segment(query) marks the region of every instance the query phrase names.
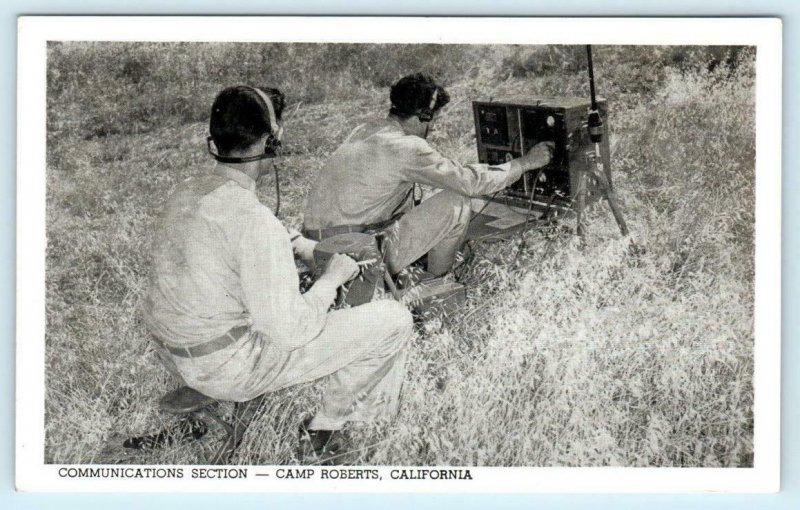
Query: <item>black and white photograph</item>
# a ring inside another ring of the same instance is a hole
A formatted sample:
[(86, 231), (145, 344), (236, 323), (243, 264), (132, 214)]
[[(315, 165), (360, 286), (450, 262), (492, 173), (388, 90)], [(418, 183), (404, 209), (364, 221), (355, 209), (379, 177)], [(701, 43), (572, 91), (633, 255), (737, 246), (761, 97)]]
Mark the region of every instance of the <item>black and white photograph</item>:
[[(406, 29), (419, 38), (369, 42), (318, 19), (337, 38), (238, 38), (234, 23), (224, 37), (158, 38), (47, 37), (37, 72), (46, 82), (36, 111), (43, 113), (41, 189), (20, 186), (43, 205), (40, 246), (44, 283), (19, 293), (35, 297), (42, 337), (18, 357), (18, 377), (44, 378), (17, 391), (29, 391), (41, 418), (41, 444), (22, 446), (29, 463), (49, 468), (60, 484), (131, 478), (232, 480), (243, 478), (303, 490), (301, 483), (400, 484), (473, 483), (492, 468), (623, 468), (662, 468), (678, 477), (706, 467), (721, 477), (744, 476), (758, 466), (771, 474), (774, 439), (759, 445), (756, 430), (777, 431), (777, 409), (756, 405), (756, 345), (765, 345), (764, 377), (776, 366), (780, 338), (758, 333), (757, 321), (775, 322), (781, 287), (757, 286), (757, 279), (774, 274), (756, 259), (779, 240), (779, 229), (757, 229), (756, 191), (780, 185), (780, 172), (757, 137), (780, 124), (760, 116), (763, 50), (756, 42), (674, 43), (669, 37), (614, 44), (601, 37), (550, 40), (499, 37), (460, 43), (425, 33), (426, 20), (388, 19), (387, 31)], [(304, 29), (304, 19), (271, 20)]]

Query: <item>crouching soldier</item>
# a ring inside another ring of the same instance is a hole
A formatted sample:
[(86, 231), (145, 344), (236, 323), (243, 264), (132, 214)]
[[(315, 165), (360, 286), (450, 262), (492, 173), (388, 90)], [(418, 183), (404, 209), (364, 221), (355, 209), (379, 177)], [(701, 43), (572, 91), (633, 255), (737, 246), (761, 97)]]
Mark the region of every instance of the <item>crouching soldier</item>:
[(287, 230), (269, 208), (259, 202), (255, 193), (257, 179), (272, 168), (270, 160), (280, 143), (283, 96), (278, 90), (238, 86), (223, 90), (214, 101), (211, 111), (209, 149), (217, 161), (216, 166), (180, 184), (166, 204), (155, 241), (151, 279), (145, 303), (145, 321), (168, 368), (192, 388), (215, 399), (240, 402), (296, 384), (329, 377), (319, 412), (301, 425), (300, 459), (317, 461), (335, 453), (343, 444), (345, 422), (391, 417), (396, 410), (404, 369), (404, 347), (412, 333), (411, 313), (395, 301), (376, 301), (357, 307), (329, 312), (338, 288), (360, 272), (355, 261), (344, 255), (334, 255), (320, 279), (306, 292), (301, 294), (293, 254), (309, 259), (315, 243)]
[[(356, 127), (324, 165), (310, 192), (304, 217), (306, 234), (318, 240), (345, 232), (387, 232), (385, 260), (392, 274), (396, 274), (427, 253), (427, 271), (438, 276), (451, 269), (464, 242), (472, 212), (470, 198), (499, 191), (519, 179), (524, 172), (544, 166), (549, 162), (552, 145), (548, 142), (537, 144), (528, 154), (493, 168), (484, 164), (462, 165), (441, 155), (426, 141), (431, 125), (440, 109), (449, 102), (448, 92), (424, 74), (414, 74), (400, 79), (390, 90), (391, 105), (387, 118), (377, 118)], [(441, 191), (414, 208), (414, 183), (431, 186)]]

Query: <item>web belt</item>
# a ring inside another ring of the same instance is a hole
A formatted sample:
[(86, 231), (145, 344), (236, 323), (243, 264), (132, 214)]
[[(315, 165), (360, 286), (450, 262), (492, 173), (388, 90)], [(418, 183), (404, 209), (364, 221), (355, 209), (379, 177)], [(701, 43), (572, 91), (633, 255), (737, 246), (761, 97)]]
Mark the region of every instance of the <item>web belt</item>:
[(249, 326), (238, 326), (230, 330), (225, 334), (219, 337), (201, 344), (189, 347), (183, 347), (171, 345), (153, 335), (153, 340), (173, 355), (185, 358), (196, 358), (208, 355), (220, 350), (232, 344), (238, 340), (249, 331)]

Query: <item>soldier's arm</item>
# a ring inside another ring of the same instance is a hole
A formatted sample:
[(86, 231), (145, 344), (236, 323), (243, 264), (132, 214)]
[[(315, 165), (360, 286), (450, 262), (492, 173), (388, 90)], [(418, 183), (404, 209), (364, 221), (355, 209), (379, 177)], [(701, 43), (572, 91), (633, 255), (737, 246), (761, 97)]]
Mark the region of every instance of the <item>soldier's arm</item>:
[(292, 246), (288, 232), (271, 213), (262, 211), (247, 220), (247, 224), (239, 242), (240, 276), (247, 309), (251, 316), (254, 328), (262, 332), (282, 348), (288, 351), (301, 347), (317, 336), (324, 326), (328, 310), (334, 301), (339, 282), (332, 279), (321, 278), (304, 295), (299, 292), (299, 279), (294, 262)]
[(410, 181), (450, 190), (465, 196), (474, 197), (494, 193), (505, 188), (520, 178), (525, 171), (542, 166), (549, 161), (549, 156), (544, 157), (538, 152), (530, 152), (522, 157), (500, 165), (473, 164), (463, 165), (442, 155), (422, 139), (411, 137), (406, 138), (408, 159), (405, 168), (406, 178)]
[(289, 228), (288, 232), (293, 251), (296, 257), (300, 258), (308, 267), (313, 267), (314, 259), (313, 251), (318, 242), (305, 238), (298, 230)]

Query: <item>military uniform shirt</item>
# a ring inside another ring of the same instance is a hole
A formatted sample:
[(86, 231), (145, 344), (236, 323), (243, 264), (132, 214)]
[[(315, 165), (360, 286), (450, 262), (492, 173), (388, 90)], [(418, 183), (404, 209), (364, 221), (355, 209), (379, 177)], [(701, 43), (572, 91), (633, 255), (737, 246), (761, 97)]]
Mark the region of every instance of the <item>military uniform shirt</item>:
[(299, 291), (299, 281), (288, 232), (268, 208), (259, 202), (255, 194), (255, 182), (243, 172), (219, 164), (213, 173), (193, 178), (182, 183), (166, 205), (156, 239), (151, 282), (144, 308), (145, 320), (150, 330), (163, 341), (175, 346), (190, 347), (217, 338), (236, 326), (249, 325), (282, 349), (289, 351), (304, 345), (319, 334), (326, 322), (326, 314), (336, 294), (335, 286), (326, 281), (319, 282), (303, 295)]
[(406, 134), (397, 120), (388, 118), (374, 120), (356, 127), (346, 140), (331, 156), (316, 179), (308, 198), (304, 220), (305, 229), (315, 229), (343, 225), (365, 225), (387, 220), (408, 207), (409, 192), (415, 182), (451, 191), (470, 198), (493, 193), (510, 185), (516, 178), (510, 163), (494, 166), (483, 164), (462, 165), (443, 156), (420, 137)]

